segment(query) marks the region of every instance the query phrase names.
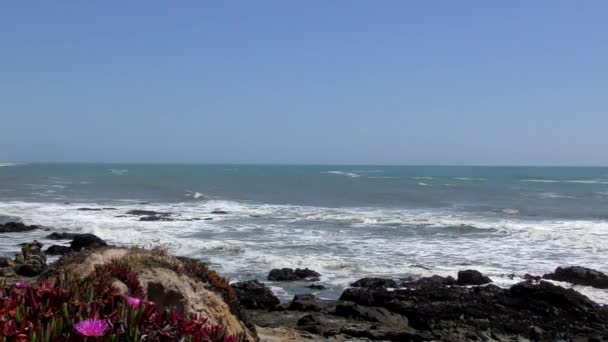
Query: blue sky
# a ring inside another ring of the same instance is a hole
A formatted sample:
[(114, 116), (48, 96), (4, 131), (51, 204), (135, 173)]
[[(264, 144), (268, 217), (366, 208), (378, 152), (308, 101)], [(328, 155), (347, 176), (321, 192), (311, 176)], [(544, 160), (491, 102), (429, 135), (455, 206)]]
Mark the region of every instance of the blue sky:
[(0, 1), (0, 161), (289, 163), (549, 165), (608, 165), (608, 1), (388, 1), (311, 1)]

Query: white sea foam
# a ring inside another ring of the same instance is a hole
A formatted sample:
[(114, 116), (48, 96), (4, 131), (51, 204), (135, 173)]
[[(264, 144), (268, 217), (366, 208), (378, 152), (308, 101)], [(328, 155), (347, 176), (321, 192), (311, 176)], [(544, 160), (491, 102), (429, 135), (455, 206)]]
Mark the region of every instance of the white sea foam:
[(347, 176), (353, 178), (360, 177), (360, 175), (356, 173), (352, 172), (334, 171), (324, 171), (326, 172), (321, 172), (323, 173), (340, 175)]
[(608, 184), (608, 180), (604, 179), (594, 179), (572, 180), (562, 180), (542, 179), (524, 179), (526, 180), (522, 180), (522, 182), (527, 182), (548, 183), (567, 183), (588, 184)]
[(117, 175), (122, 175), (128, 172), (128, 170), (124, 169), (109, 169), (110, 172)]
[(22, 164), (12, 163), (0, 163), (0, 167), (11, 167), (20, 165)]
[(520, 211), (516, 209), (506, 208), (508, 209), (503, 209), (502, 211), (503, 213), (512, 215), (520, 213), (518, 212)]
[[(366, 208), (344, 208), (259, 204), (216, 200), (175, 203), (138, 204), (133, 201), (107, 204), (76, 203), (70, 204), (51, 203), (0, 202), (0, 214), (22, 218), (25, 223), (49, 226), (56, 230), (94, 233), (111, 243), (147, 246), (161, 245), (178, 254), (205, 259), (230, 277), (249, 276), (263, 277), (273, 267), (309, 267), (323, 274), (321, 281), (332, 286), (344, 286), (358, 278), (369, 275), (398, 277), (412, 275), (454, 275), (463, 268), (474, 268), (486, 273), (501, 286), (509, 283), (499, 275), (514, 273), (518, 275), (547, 273), (564, 264), (577, 264), (605, 271), (608, 234), (608, 220), (534, 220), (513, 216), (481, 215), (447, 210)], [(36, 239), (48, 243), (43, 237), (49, 232), (41, 230), (27, 233), (10, 233), (0, 240), (0, 250), (15, 252), (17, 243)], [(157, 222), (142, 222), (135, 216), (117, 217), (132, 209), (145, 209), (171, 212), (177, 221)], [(608, 303), (607, 297), (592, 291), (586, 295), (599, 302)], [(111, 206), (118, 210), (78, 211), (81, 206), (100, 208)], [(210, 215), (217, 208), (227, 211), (227, 215)], [(212, 221), (181, 221), (181, 220), (212, 217)], [(426, 265), (427, 270), (414, 265)]]
[(456, 180), (471, 181), (486, 181), (486, 179), (484, 178), (477, 178), (459, 177), (454, 177), (452, 178)]
[(413, 177), (413, 179), (418, 180), (432, 180), (435, 178), (431, 177), (427, 177), (423, 176), (424, 177)]
[(416, 183), (420, 186), (429, 186), (429, 184), (422, 182)]
[(544, 198), (552, 199), (569, 198), (574, 198), (574, 197), (567, 195), (558, 193), (550, 192), (545, 192), (547, 193), (543, 193), (539, 194), (539, 197)]
[(400, 177), (386, 176), (374, 176), (372, 177), (368, 177), (366, 178), (373, 179), (396, 179)]

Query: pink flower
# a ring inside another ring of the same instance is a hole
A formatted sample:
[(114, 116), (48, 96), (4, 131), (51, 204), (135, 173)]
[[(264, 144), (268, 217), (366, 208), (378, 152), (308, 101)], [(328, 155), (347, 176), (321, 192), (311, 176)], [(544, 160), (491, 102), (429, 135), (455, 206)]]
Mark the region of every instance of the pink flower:
[(108, 323), (104, 320), (94, 320), (84, 320), (80, 322), (75, 325), (75, 330), (80, 334), (84, 336), (91, 336), (93, 337), (102, 336), (110, 329)]
[(128, 304), (132, 307), (136, 308), (138, 307), (142, 304), (142, 300), (141, 299), (136, 297), (126, 296)]
[(32, 284), (26, 281), (19, 281), (15, 283), (14, 286), (20, 288), (29, 288)]

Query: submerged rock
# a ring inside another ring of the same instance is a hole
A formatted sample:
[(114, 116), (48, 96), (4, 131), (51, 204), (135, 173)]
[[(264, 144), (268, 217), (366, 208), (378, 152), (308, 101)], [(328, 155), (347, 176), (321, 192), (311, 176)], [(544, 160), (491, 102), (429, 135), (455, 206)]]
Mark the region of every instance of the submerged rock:
[(143, 210), (138, 209), (134, 210), (129, 210), (126, 214), (138, 216), (167, 216), (171, 215), (171, 213), (165, 212), (159, 212), (151, 210)]
[(251, 281), (239, 282), (232, 285), (242, 306), (248, 309), (268, 309), (272, 308), (280, 303), (279, 299), (272, 293), (272, 291), (263, 284), (256, 280), (249, 280)]
[(81, 208), (77, 208), (76, 210), (83, 211), (102, 211), (102, 209), (100, 208), (92, 208), (85, 207)]
[(318, 284), (312, 284), (305, 287), (316, 290), (323, 290), (327, 289), (324, 285)]
[(460, 271), (458, 273), (457, 285), (481, 285), (491, 283), (492, 281), (490, 278), (475, 270), (466, 270)]
[(211, 214), (216, 214), (223, 215), (228, 214), (228, 212), (224, 210), (216, 209), (212, 211)]
[(28, 225), (18, 222), (6, 222), (8, 223), (0, 224), (0, 233), (17, 232), (22, 232), (35, 230), (40, 228), (36, 225)]
[(601, 272), (591, 269), (579, 266), (572, 266), (570, 267), (558, 267), (554, 273), (546, 274), (542, 276), (545, 279), (567, 282), (577, 285), (583, 285), (603, 289), (608, 289), (608, 276)]
[(174, 221), (174, 219), (168, 217), (162, 216), (157, 216), (151, 215), (153, 216), (144, 216), (139, 218), (139, 221), (148, 221), (146, 222), (155, 221)]
[(107, 246), (106, 242), (97, 236), (93, 234), (77, 234), (74, 238), (70, 245), (72, 250), (79, 251), (84, 248), (88, 249), (102, 247)]

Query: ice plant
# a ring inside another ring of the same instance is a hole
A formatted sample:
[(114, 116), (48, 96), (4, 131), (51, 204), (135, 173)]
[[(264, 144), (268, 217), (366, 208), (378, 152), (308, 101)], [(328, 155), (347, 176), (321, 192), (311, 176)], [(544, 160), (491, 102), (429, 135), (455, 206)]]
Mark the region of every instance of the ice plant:
[(29, 288), (32, 284), (26, 281), (19, 281), (14, 284), (14, 286), (20, 288)]
[(136, 308), (137, 308), (142, 304), (142, 300), (139, 298), (130, 296), (126, 296), (127, 301), (130, 306)]
[(109, 329), (108, 323), (104, 320), (95, 320), (92, 319), (88, 320), (84, 320), (80, 322), (75, 325), (75, 330), (80, 334), (84, 336), (91, 337), (96, 337), (103, 336)]

